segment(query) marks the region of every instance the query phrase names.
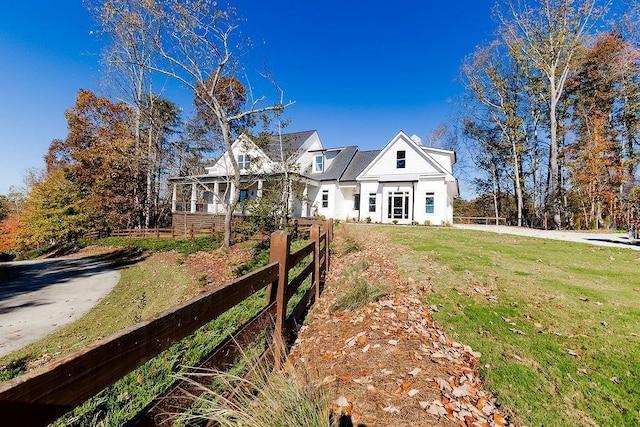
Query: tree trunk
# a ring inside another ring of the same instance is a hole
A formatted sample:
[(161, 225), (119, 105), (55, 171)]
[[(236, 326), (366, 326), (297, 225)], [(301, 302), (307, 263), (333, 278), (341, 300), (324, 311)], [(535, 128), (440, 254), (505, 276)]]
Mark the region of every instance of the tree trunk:
[(557, 124), (557, 93), (554, 79), (549, 79), (550, 85), (549, 97), (551, 101), (550, 104), (550, 162), (551, 184), (551, 194), (553, 210), (553, 218), (555, 229), (562, 229), (561, 213), (562, 211), (562, 206), (559, 170), (558, 153), (559, 149), (558, 145)]
[(231, 137), (231, 126), (229, 122), (225, 120), (220, 120), (223, 139), (233, 171), (233, 176), (232, 180), (228, 180), (227, 185), (233, 182), (233, 191), (230, 192), (229, 197), (229, 202), (225, 213), (224, 232), (224, 236), (222, 244), (222, 249), (225, 250), (229, 249), (231, 245), (231, 237), (233, 213), (238, 203), (239, 197), (240, 177), (241, 179), (240, 170), (237, 161), (233, 153)]
[(521, 175), (520, 164), (517, 150), (517, 146), (514, 140), (512, 143), (513, 158), (514, 164), (514, 171), (515, 175), (514, 179), (515, 183), (516, 200), (517, 210), (517, 224), (520, 228), (522, 226), (523, 200), (522, 184)]

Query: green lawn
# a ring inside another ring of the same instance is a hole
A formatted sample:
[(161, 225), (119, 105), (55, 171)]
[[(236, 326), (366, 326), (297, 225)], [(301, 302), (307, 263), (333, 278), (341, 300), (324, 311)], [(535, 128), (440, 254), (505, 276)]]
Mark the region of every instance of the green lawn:
[(484, 355), (480, 358), (481, 373), (486, 387), (496, 395), (504, 410), (512, 414), (516, 425), (543, 426), (638, 426), (640, 422), (640, 251), (449, 228), (386, 226), (363, 226), (350, 226), (350, 232), (364, 243), (373, 229), (380, 239), (397, 247), (388, 247), (408, 282), (433, 287), (434, 293), (425, 293), (425, 302), (440, 307), (433, 317), (454, 339), (469, 345)]

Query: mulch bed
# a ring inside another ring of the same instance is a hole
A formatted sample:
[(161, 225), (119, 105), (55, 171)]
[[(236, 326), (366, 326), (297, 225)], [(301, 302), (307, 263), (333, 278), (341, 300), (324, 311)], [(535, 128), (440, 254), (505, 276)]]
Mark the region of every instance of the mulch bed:
[[(411, 425), (510, 426), (509, 417), (499, 411), (493, 397), (483, 390), (477, 368), (480, 355), (464, 344), (453, 341), (432, 319), (429, 311), (438, 307), (427, 307), (421, 299), (428, 290), (408, 285), (400, 279), (397, 266), (375, 243), (348, 255), (341, 257), (341, 242), (339, 232), (336, 241), (336, 256), (332, 258), (331, 270), (322, 296), (310, 312), (290, 355), (291, 362), (310, 380), (327, 386), (334, 401), (334, 410), (349, 414), (355, 426), (392, 426)], [(367, 281), (385, 284), (389, 293), (378, 301), (367, 305), (361, 309), (349, 312), (334, 310), (335, 299), (351, 286), (345, 270), (364, 259), (369, 267), (362, 273)]]

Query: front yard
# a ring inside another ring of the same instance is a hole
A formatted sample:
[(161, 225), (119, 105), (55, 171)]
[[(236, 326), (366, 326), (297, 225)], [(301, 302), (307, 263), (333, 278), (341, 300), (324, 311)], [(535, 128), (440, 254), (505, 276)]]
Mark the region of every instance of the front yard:
[(346, 225), (359, 241), (384, 248), (397, 263), (405, 284), (426, 290), (423, 297), (427, 305), (438, 309), (432, 315), (442, 328), (455, 339), (483, 354), (478, 363), (485, 387), (496, 395), (503, 411), (511, 414), (514, 424), (532, 426), (591, 425), (605, 426), (640, 425), (640, 282), (637, 277), (640, 254), (632, 250), (607, 248), (589, 245), (448, 228)]

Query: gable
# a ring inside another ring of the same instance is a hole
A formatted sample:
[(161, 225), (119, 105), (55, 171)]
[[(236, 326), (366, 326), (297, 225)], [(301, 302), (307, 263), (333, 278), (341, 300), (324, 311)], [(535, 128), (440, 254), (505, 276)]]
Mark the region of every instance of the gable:
[[(379, 152), (379, 153), (363, 171), (357, 176), (357, 180), (378, 179), (385, 177), (410, 180), (414, 180), (417, 176), (434, 175), (440, 176), (447, 175), (447, 170), (425, 151), (424, 147), (418, 144), (401, 131)], [(404, 152), (404, 167), (398, 167), (399, 153)]]
[[(238, 160), (238, 155), (248, 155), (252, 161), (249, 170), (241, 170), (241, 174), (246, 174), (250, 171), (254, 173), (258, 172), (269, 173), (273, 168), (273, 162), (253, 141), (243, 134), (234, 141), (231, 152), (235, 159)], [(231, 164), (229, 152), (225, 152), (212, 166), (206, 168), (208, 175), (219, 176), (228, 176), (233, 174), (233, 168)]]

